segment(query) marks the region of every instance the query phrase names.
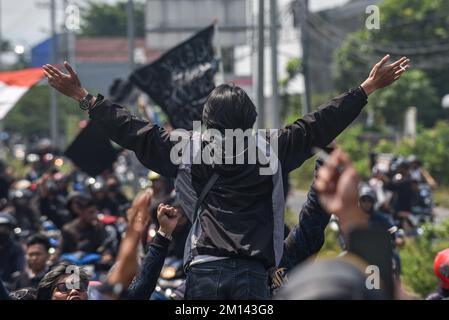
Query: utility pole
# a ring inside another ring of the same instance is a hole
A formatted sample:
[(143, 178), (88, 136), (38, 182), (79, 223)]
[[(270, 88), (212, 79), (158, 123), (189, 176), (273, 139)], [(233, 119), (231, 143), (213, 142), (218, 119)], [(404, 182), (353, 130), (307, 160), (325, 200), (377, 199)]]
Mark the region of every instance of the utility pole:
[(134, 71), (135, 63), (134, 55), (135, 47), (135, 36), (134, 15), (134, 5), (133, 0), (128, 0), (127, 5), (127, 28), (128, 48), (128, 52), (129, 66), (130, 72)]
[(309, 12), (308, 11), (308, 0), (297, 0), (298, 8), (297, 12), (299, 16), (299, 21), (301, 33), (301, 43), (303, 55), (302, 56), (302, 67), (304, 82), (304, 88), (303, 99), (302, 114), (304, 115), (311, 112), (311, 101), (310, 94), (311, 94), (309, 62), (309, 40), (307, 20)]
[[(58, 130), (58, 118), (57, 99), (56, 90), (50, 86), (50, 111), (51, 133), (51, 138), (53, 145), (57, 148), (59, 147)], [(54, 65), (58, 63), (58, 47), (56, 31), (56, 7), (55, 0), (51, 0), (50, 3), (51, 15), (50, 13), (51, 23), (51, 37), (52, 35), (51, 41), (52, 45), (51, 52), (51, 63)]]
[(71, 0), (64, 0), (63, 2), (65, 14), (64, 28), (65, 30), (65, 58), (76, 71), (76, 37), (74, 29), (76, 28), (75, 22), (77, 23), (76, 19), (79, 17), (74, 17), (75, 12), (73, 12), (73, 5)]
[(279, 128), (281, 124), (280, 121), (280, 106), (278, 76), (278, 37), (277, 26), (278, 28), (278, 19), (277, 0), (270, 0), (270, 27), (271, 57), (271, 69), (272, 73), (271, 77), (272, 83), (272, 104), (271, 102), (272, 110), (273, 128)]
[(258, 117), (258, 128), (263, 129), (265, 126), (265, 122), (264, 89), (264, 27), (264, 13), (265, 9), (264, 2), (266, 0), (259, 0), (259, 5), (258, 28), (258, 44), (257, 77), (257, 95)]

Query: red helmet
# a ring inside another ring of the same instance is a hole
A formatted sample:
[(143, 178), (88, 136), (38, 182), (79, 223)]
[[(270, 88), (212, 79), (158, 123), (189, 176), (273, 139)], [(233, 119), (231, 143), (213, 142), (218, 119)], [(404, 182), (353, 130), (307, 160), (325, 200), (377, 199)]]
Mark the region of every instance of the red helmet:
[(443, 250), (438, 253), (435, 258), (434, 265), (434, 271), (436, 275), (441, 281), (442, 287), (445, 289), (449, 289), (449, 248), (444, 250)]

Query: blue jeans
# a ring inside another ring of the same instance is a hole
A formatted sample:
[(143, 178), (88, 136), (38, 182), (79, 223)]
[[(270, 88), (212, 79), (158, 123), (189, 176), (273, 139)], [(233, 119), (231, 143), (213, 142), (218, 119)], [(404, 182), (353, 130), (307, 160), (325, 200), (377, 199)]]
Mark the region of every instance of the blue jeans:
[(187, 274), (185, 298), (189, 300), (266, 300), (270, 298), (268, 282), (268, 273), (264, 266), (260, 262), (253, 260), (249, 260), (229, 258), (227, 259), (215, 261), (194, 265), (190, 268)]

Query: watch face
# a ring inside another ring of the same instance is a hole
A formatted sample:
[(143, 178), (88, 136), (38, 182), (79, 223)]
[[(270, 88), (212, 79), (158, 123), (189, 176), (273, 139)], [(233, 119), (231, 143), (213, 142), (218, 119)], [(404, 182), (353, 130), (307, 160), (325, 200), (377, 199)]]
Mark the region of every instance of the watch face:
[(90, 104), (90, 100), (84, 99), (81, 101), (81, 107), (84, 109), (88, 109)]
[(89, 93), (84, 99), (80, 101), (80, 107), (85, 110), (89, 109), (90, 105), (90, 104), (92, 97)]

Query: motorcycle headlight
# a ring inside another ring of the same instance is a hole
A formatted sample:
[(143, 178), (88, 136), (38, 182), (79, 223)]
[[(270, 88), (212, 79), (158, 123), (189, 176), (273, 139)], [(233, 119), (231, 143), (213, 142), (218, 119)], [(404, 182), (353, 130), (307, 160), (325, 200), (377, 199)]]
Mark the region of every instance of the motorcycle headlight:
[(176, 273), (176, 268), (172, 267), (164, 267), (161, 273), (161, 277), (164, 279), (171, 279), (175, 277)]

